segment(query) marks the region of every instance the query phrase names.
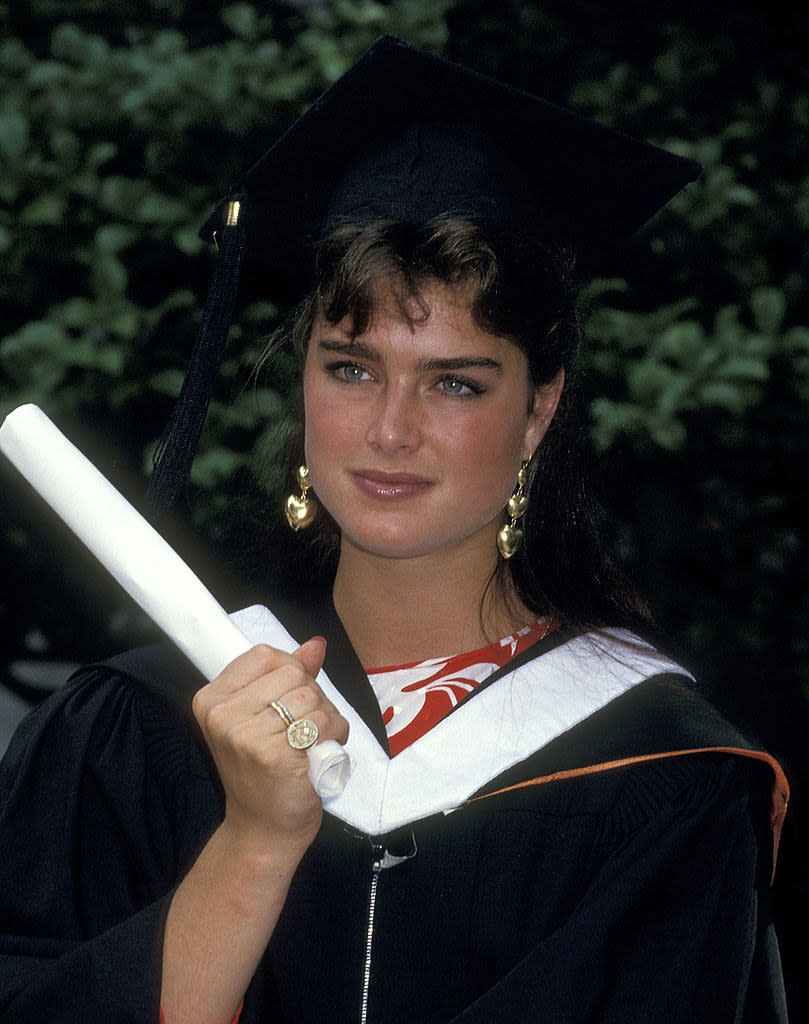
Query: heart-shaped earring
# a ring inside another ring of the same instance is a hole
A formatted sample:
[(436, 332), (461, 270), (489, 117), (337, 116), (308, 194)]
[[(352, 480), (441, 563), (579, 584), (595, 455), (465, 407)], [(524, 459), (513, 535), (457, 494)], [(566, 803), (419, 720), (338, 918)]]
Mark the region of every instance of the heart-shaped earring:
[(317, 503), (311, 498), (306, 497), (311, 485), (308, 467), (302, 464), (297, 471), (297, 478), (301, 491), (300, 498), (292, 494), (287, 499), (285, 509), (287, 521), (292, 529), (296, 532), (309, 526), (315, 519), (318, 509)]
[(517, 525), (517, 521), (524, 515), (528, 507), (528, 497), (525, 493), (525, 488), (527, 481), (527, 462), (523, 462), (519, 471), (515, 490), (508, 502), (506, 511), (511, 521), (503, 526), (497, 536), (497, 548), (504, 559), (510, 559), (519, 549), (525, 536), (522, 528)]
[(522, 543), (524, 535), (523, 530), (518, 526), (511, 524), (507, 524), (498, 532), (497, 541), (498, 550), (504, 559), (510, 559), (519, 549)]

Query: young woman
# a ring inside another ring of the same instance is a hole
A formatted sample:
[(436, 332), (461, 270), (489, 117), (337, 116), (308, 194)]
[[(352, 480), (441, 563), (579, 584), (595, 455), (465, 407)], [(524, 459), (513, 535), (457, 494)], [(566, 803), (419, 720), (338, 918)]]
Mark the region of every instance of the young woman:
[[(0, 850), (10, 883), (0, 1005), (14, 1021), (151, 1020), (161, 1012), (167, 1024), (242, 1021), (761, 1021), (785, 1019), (777, 952), (766, 908), (774, 835), (785, 797), (783, 774), (694, 694), (687, 674), (642, 641), (645, 612), (600, 549), (583, 485), (566, 391), (578, 343), (568, 258), (559, 251), (560, 204), (523, 173), (535, 154), (522, 143), (517, 160), (495, 133), (505, 100), (544, 121), (545, 106), (385, 39), (306, 117), (303, 148), (293, 130), (280, 155), (307, 152), (329, 168), (329, 142), (350, 153), (323, 190), (313, 276), (286, 329), (302, 369), (304, 470), (288, 503), (297, 579), (266, 577), (266, 604), (235, 615), (254, 646), (206, 686), (166, 652), (144, 652), (86, 670), (24, 726), (8, 756)], [(631, 157), (651, 203), (645, 175), (665, 177), (668, 194), (693, 171), (563, 113), (553, 160), (577, 166), (561, 136), (586, 131), (597, 153), (614, 144), (624, 175)], [(345, 743), (354, 765), (344, 792), (323, 801), (309, 782), (306, 748), (315, 737)], [(382, 135), (356, 151), (328, 115), (371, 96), (394, 112)], [(277, 148), (246, 180), (245, 213), (257, 194), (265, 211), (281, 161)], [(433, 100), (430, 122), (397, 109), (393, 99), (407, 82)], [(641, 211), (616, 217), (609, 188), (596, 234), (632, 227)], [(592, 201), (589, 177), (577, 184), (567, 177), (565, 209)], [(283, 237), (285, 228), (256, 213), (247, 235)], [(599, 181), (613, 172), (594, 159)], [(255, 563), (270, 563), (257, 543)]]

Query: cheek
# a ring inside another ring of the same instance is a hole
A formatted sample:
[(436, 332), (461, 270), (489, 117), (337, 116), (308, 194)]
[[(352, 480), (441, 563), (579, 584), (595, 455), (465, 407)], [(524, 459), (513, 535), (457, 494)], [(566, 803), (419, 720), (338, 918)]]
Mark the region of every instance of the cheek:
[(310, 470), (315, 491), (322, 491), (327, 482), (325, 478), (330, 468), (335, 466), (339, 457), (345, 454), (352, 444), (354, 419), (344, 414), (339, 405), (328, 399), (316, 385), (309, 385), (304, 380), (304, 450), (306, 463)]
[(451, 459), (459, 469), (459, 476), (467, 489), (470, 497), (477, 503), (485, 503), (496, 509), (504, 506), (513, 491), (521, 462), (525, 423), (517, 421), (503, 409), (500, 414), (484, 418), (472, 417), (465, 423), (444, 438)]
[(513, 405), (500, 403), (485, 416), (476, 418), (469, 426), (467, 433), (470, 439), (475, 438), (473, 443), (477, 448), (477, 454), (488, 462), (509, 465), (515, 464), (519, 467), (522, 455), (528, 420), (526, 416), (516, 413)]

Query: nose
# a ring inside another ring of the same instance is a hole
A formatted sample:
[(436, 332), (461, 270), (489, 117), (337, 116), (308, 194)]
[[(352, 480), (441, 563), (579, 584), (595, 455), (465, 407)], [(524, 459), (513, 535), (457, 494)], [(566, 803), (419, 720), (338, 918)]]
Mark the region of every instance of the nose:
[(421, 430), (417, 405), (413, 396), (403, 387), (394, 384), (381, 388), (367, 432), (367, 440), (370, 445), (387, 454), (393, 454), (402, 450), (411, 451), (417, 449), (421, 443)]

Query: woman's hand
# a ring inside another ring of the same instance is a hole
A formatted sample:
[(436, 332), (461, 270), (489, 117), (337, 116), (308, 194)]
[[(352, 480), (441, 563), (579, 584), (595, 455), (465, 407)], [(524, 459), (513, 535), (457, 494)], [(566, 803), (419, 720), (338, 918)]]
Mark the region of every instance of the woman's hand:
[(309, 781), (307, 752), (293, 749), (288, 742), (284, 720), (270, 705), (273, 700), (281, 701), (296, 718), (308, 718), (317, 725), (320, 740), (333, 739), (345, 744), (349, 725), (322, 693), (315, 680), (325, 655), (325, 640), (317, 636), (301, 646), (293, 655), (260, 644), (231, 662), (220, 675), (196, 694), (192, 709), (213, 755), (226, 795), (226, 814), (224, 826), (242, 841), (266, 849), (268, 843), (287, 842), (305, 849), (315, 837), (321, 821), (321, 801)]
[(298, 863), (317, 833), (321, 818), (321, 801), (309, 781), (307, 752), (293, 749), (288, 743), (285, 722), (269, 704), (279, 699), (296, 718), (305, 717), (316, 723), (321, 738), (346, 742), (349, 726), (314, 682), (325, 655), (325, 640), (315, 637), (291, 655), (260, 644), (236, 659), (215, 679), (196, 693), (192, 707), (214, 758), (226, 795), (225, 819), (206, 844), (172, 898), (164, 934), (161, 1005), (170, 1024), (218, 1024), (232, 1019), (273, 931)]

